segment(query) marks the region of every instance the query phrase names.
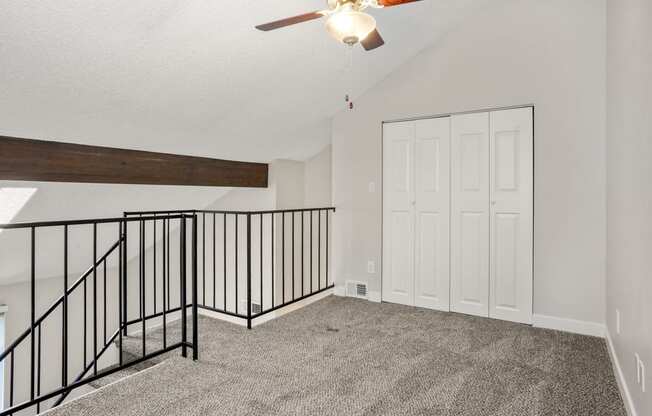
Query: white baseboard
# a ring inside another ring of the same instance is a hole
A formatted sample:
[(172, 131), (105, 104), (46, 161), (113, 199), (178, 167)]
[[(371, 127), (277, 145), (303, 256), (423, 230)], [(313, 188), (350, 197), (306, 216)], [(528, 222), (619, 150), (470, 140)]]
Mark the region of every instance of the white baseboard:
[(605, 331), (606, 335), (608, 351), (611, 359), (618, 386), (628, 415), (631, 416), (638, 416), (634, 403), (623, 372), (618, 359), (608, 327)]
[[(333, 289), (329, 289), (301, 300), (289, 305), (266, 314), (258, 318), (253, 318), (252, 323), (252, 328), (274, 319), (318, 301), (333, 294), (334, 293)], [(208, 317), (225, 321), (239, 325), (246, 326), (247, 324), (246, 318), (241, 318), (212, 311), (199, 308), (199, 314)]]
[(551, 329), (579, 334), (604, 338), (605, 336), (605, 325), (600, 323), (548, 316), (544, 315), (536, 314), (533, 317), (533, 326), (541, 328)]
[(346, 296), (346, 290), (344, 286), (335, 286), (334, 291), (334, 295), (343, 297)]
[[(382, 301), (381, 296), (381, 292), (377, 292), (371, 291), (368, 294), (367, 299), (368, 301), (380, 303)], [(334, 294), (335, 296), (346, 297), (346, 288), (343, 286), (335, 286), (334, 290)]]
[(210, 318), (225, 321), (234, 324), (242, 326), (247, 326), (246, 318), (241, 318), (209, 310), (201, 308), (198, 308), (198, 315), (208, 317)]
[(372, 302), (380, 303), (382, 301), (381, 292), (377, 292), (371, 291), (369, 293), (368, 300)]

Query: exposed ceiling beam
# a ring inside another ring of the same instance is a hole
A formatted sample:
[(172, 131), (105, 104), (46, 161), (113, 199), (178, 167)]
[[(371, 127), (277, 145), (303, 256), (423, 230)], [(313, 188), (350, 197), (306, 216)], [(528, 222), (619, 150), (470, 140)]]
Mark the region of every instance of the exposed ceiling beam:
[(263, 163), (253, 163), (133, 150), (0, 136), (0, 180), (135, 184), (240, 187), (252, 187), (263, 188), (268, 186), (268, 165)]

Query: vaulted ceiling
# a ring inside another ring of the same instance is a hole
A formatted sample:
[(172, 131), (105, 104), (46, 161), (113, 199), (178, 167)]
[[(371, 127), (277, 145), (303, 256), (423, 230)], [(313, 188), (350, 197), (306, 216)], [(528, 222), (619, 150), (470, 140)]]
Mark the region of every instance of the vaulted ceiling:
[(488, 0), (427, 0), (386, 10), (372, 10), (387, 45), (369, 53), (356, 46), (351, 67), (346, 48), (329, 37), (320, 20), (272, 32), (255, 31), (256, 24), (309, 11), (325, 8), (325, 0), (102, 0), (93, 1), (51, 0), (32, 1), (3, 0), (0, 4), (0, 134), (227, 158), (266, 161), (281, 157), (303, 159), (314, 153), (330, 141), (329, 118), (343, 109), (345, 92), (357, 97), (425, 47), (437, 41), (452, 26), (486, 4)]

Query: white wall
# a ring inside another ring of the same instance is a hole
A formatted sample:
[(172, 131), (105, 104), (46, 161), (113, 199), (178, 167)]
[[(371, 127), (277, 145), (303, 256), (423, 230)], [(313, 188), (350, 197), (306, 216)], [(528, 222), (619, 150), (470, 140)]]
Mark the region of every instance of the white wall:
[[(652, 303), (649, 298), (652, 293), (652, 188), (650, 181), (652, 177), (652, 122), (650, 116), (652, 105), (652, 4), (649, 0), (609, 0), (607, 8), (607, 221), (607, 278), (606, 317), (608, 328), (632, 403), (639, 415), (652, 415)], [(639, 353), (646, 366), (647, 393), (643, 393), (637, 381), (634, 353)], [(616, 310), (621, 312), (621, 332), (617, 333)]]
[(316, 155), (305, 161), (304, 168), (304, 205), (307, 207), (324, 207), (332, 205), (331, 169), (332, 159), (332, 155), (331, 146), (329, 145)]
[(300, 161), (288, 160), (276, 160), (271, 164), (269, 173), (271, 186), (269, 186), (276, 192), (275, 209), (291, 209), (302, 206), (304, 202), (304, 163)]
[[(535, 104), (535, 266), (534, 313), (600, 323), (604, 322), (605, 236), (605, 44), (605, 0), (507, 0), (493, 2), (484, 12), (466, 20), (441, 40), (401, 67), (355, 103), (355, 110), (342, 112), (333, 119), (333, 195), (336, 208), (334, 266), (338, 285), (349, 279), (368, 281), (372, 295), (378, 296), (381, 289), (381, 121), (392, 119), (524, 104)], [(366, 260), (375, 260), (378, 274), (366, 274)], [(368, 192), (370, 182), (375, 183), (375, 193)]]

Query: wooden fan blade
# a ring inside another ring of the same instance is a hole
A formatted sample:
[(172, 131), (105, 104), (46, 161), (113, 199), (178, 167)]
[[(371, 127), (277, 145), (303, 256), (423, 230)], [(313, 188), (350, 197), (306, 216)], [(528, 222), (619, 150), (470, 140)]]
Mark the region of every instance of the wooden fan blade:
[(377, 48), (381, 46), (385, 43), (383, 39), (377, 29), (374, 29), (365, 39), (361, 41), (361, 44), (365, 50), (369, 51)]
[(422, 0), (379, 0), (378, 3), (383, 6), (385, 7), (389, 7), (396, 6), (413, 2), (420, 1)]
[(256, 26), (256, 29), (263, 31), (269, 31), (296, 24), (308, 21), (317, 19), (323, 17), (323, 12), (316, 11), (314, 12), (308, 13), (287, 18), (263, 24)]

